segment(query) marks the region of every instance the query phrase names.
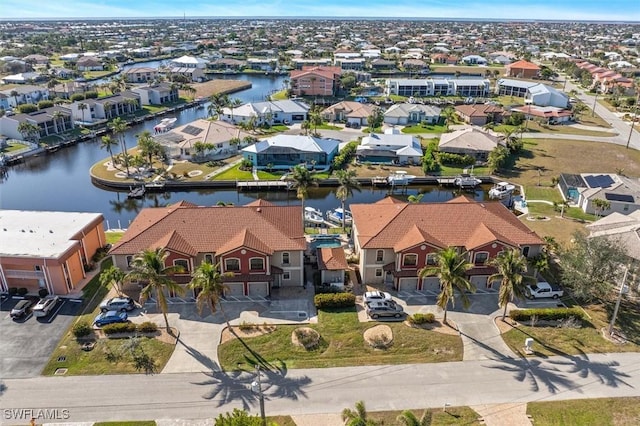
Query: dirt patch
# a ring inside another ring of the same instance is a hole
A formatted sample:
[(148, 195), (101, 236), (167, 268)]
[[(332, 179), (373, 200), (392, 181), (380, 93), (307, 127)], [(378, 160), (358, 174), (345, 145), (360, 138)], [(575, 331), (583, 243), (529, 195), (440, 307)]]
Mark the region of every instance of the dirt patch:
[(393, 339), (393, 333), (391, 329), (388, 325), (377, 325), (366, 330), (363, 335), (365, 341), (371, 346), (375, 348), (382, 349), (387, 348), (392, 345)]
[(98, 329), (94, 329), (94, 334), (97, 339), (121, 339), (130, 338), (135, 335), (139, 336), (144, 337), (154, 338), (162, 342), (175, 345), (179, 337), (179, 332), (175, 327), (171, 327), (169, 332), (163, 327), (159, 327), (156, 332), (148, 333), (122, 333), (112, 334), (107, 336), (102, 330)]
[(518, 322), (513, 320), (508, 317), (503, 321), (501, 316), (494, 317), (494, 321), (501, 334), (503, 334), (507, 332), (512, 330), (514, 328), (518, 328), (516, 327), (520, 324)]
[(416, 324), (412, 324), (407, 321), (404, 322), (405, 325), (412, 328), (416, 328), (423, 329), (449, 335), (458, 335), (459, 333), (458, 329), (456, 324), (449, 320), (447, 325), (437, 320), (432, 323)]
[(257, 337), (263, 335), (268, 334), (276, 330), (276, 325), (261, 325), (249, 328), (245, 328), (242, 330), (238, 327), (232, 327), (232, 330), (228, 327), (224, 329), (221, 335), (221, 339), (220, 343), (222, 344), (228, 341), (238, 338), (248, 338)]
[(291, 335), (292, 343), (296, 346), (301, 347), (307, 350), (311, 350), (317, 348), (320, 342), (320, 334), (315, 330), (309, 327), (299, 327), (293, 331)]
[[(196, 91), (195, 97), (209, 97), (214, 94), (223, 93), (232, 93), (249, 88), (251, 87), (251, 83), (244, 80), (231, 80), (216, 79), (201, 83), (195, 83), (191, 85)], [(190, 93), (181, 91), (181, 96), (191, 97)]]

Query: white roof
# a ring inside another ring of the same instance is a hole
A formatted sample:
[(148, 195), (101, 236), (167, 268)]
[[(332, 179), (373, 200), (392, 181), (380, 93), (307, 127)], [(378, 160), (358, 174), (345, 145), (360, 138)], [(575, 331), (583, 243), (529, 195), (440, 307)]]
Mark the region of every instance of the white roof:
[(259, 153), (264, 151), (273, 146), (276, 147), (284, 147), (306, 152), (321, 152), (330, 153), (338, 147), (339, 141), (331, 139), (316, 138), (311, 136), (291, 135), (281, 135), (283, 134), (262, 140), (241, 150), (244, 152), (248, 152)]
[(439, 148), (454, 148), (477, 151), (491, 151), (496, 148), (496, 146), (503, 144), (499, 138), (488, 133), (476, 127), (470, 127), (465, 129), (460, 130), (449, 133), (442, 134), (439, 144)]
[(0, 256), (16, 256), (25, 257), (56, 258), (79, 242), (71, 239), (84, 228), (96, 220), (102, 218), (102, 214), (94, 213), (60, 212), (38, 211), (0, 210)]
[(361, 142), (357, 149), (357, 153), (366, 153), (367, 150), (386, 151), (393, 152), (397, 155), (414, 156), (422, 156), (423, 154), (419, 140), (415, 137), (409, 134), (386, 134), (370, 134), (369, 136), (363, 137)]
[(207, 60), (191, 56), (186, 55), (176, 59), (174, 59), (170, 62), (176, 63), (189, 64), (205, 64), (209, 62)]

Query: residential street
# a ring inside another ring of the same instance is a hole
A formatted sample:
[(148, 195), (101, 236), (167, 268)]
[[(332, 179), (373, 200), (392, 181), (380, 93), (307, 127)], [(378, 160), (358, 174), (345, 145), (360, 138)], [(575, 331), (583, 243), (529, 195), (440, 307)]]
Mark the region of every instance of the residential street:
[[(640, 357), (635, 353), (621, 353), (544, 358), (487, 360), (432, 364), (313, 369), (284, 371), (282, 375), (271, 373), (263, 375), (267, 415), (288, 414), (336, 413), (360, 400), (365, 400), (369, 411), (427, 407), (443, 407), (445, 403), (455, 406), (604, 397), (640, 396)], [(210, 418), (237, 407), (258, 413), (257, 398), (248, 388), (254, 378), (254, 374), (228, 375), (217, 372), (150, 375), (66, 377), (44, 377), (4, 380), (0, 402), (3, 409), (2, 424), (16, 424), (16, 418), (7, 418), (7, 410), (25, 408), (68, 409), (71, 421), (179, 418), (183, 419)]]

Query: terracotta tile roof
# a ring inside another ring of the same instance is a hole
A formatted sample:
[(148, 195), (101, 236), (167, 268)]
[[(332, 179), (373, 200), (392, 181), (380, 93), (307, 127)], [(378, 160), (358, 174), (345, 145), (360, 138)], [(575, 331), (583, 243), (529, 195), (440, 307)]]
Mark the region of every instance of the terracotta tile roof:
[(492, 105), (479, 104), (477, 105), (460, 105), (455, 107), (455, 110), (469, 117), (486, 117), (490, 114), (505, 114), (505, 110), (500, 107)]
[(247, 207), (255, 207), (270, 206), (274, 206), (276, 205), (268, 201), (262, 199), (258, 199), (245, 205)]
[(215, 206), (209, 207), (195, 206), (189, 203), (180, 203), (164, 208), (146, 208), (139, 213), (121, 239), (111, 250), (110, 254), (120, 255), (137, 253), (144, 249), (163, 246), (184, 253), (219, 253), (221, 249), (227, 250), (239, 244), (246, 244), (259, 251), (267, 253), (283, 250), (304, 250), (306, 246), (303, 230), (301, 206), (275, 206), (256, 202), (248, 206)]
[(273, 254), (273, 249), (263, 242), (255, 235), (245, 228), (241, 230), (234, 236), (227, 241), (221, 246), (220, 246), (216, 252), (219, 255), (244, 247), (269, 255)]
[[(350, 206), (360, 245), (363, 249), (384, 248), (404, 249), (424, 242), (441, 247), (459, 246), (471, 249), (492, 241), (499, 241), (512, 246), (544, 244), (543, 240), (499, 202), (476, 202), (465, 197), (459, 197), (446, 203), (392, 204), (388, 203), (362, 204), (354, 204)], [(421, 235), (423, 240), (419, 241)]]
[(344, 251), (342, 247), (335, 248), (321, 248), (317, 251), (319, 270), (344, 270), (348, 269), (348, 265)]
[(536, 70), (540, 70), (540, 67), (535, 64), (528, 61), (522, 60), (506, 65), (506, 68), (511, 69), (523, 69)]

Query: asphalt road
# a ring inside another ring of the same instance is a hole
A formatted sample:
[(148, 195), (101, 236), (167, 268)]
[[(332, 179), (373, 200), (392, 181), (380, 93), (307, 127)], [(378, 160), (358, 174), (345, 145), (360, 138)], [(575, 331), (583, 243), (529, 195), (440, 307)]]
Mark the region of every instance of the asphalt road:
[[(637, 353), (621, 353), (543, 358), (487, 360), (432, 364), (292, 370), (263, 376), (267, 415), (337, 413), (363, 399), (370, 411), (430, 407), (443, 407), (445, 403), (455, 406), (606, 397), (640, 396), (640, 358)], [(8, 378), (0, 386), (1, 423), (16, 424), (22, 409), (68, 410), (68, 421), (163, 419), (194, 419), (211, 418), (236, 407), (258, 412), (257, 397), (248, 389), (255, 375), (247, 373), (237, 376), (214, 373), (182, 373), (154, 375), (114, 375), (79, 377), (41, 377), (17, 380)]]

